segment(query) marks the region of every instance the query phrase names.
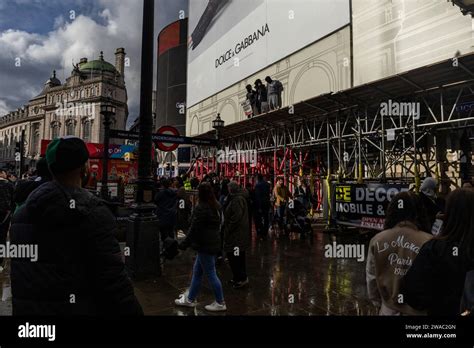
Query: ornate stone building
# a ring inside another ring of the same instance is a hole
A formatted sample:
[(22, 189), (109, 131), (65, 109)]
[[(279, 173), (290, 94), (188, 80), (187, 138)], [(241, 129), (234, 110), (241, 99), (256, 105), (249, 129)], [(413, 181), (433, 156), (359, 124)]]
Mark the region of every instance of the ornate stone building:
[(105, 60), (102, 51), (98, 60), (89, 61), (85, 58), (81, 58), (79, 63), (75, 65), (71, 74), (63, 84), (56, 76), (55, 70), (45, 84), (43, 89), (39, 95), (31, 99), (27, 104), (15, 111), (0, 117), (0, 163), (14, 165), (15, 161), (15, 145), (20, 139), (22, 131), (25, 130), (25, 151), (26, 159), (25, 164), (32, 165), (39, 159), (41, 142), (42, 138), (49, 140), (62, 136), (71, 135), (82, 138), (85, 142), (98, 143), (103, 143), (103, 124), (100, 113), (100, 106), (105, 103), (112, 103), (116, 108), (116, 114), (112, 122), (111, 128), (125, 130), (128, 116), (127, 97), (127, 92), (124, 79), (125, 61), (125, 52), (124, 48), (118, 48), (115, 53), (115, 66)]

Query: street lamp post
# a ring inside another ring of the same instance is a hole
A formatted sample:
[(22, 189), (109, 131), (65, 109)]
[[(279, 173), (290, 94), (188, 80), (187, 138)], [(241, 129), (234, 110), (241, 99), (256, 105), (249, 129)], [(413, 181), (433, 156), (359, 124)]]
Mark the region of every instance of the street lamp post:
[[(217, 151), (221, 150), (220, 149), (220, 141), (221, 131), (224, 127), (225, 123), (220, 117), (220, 114), (218, 113), (216, 118), (212, 122), (212, 126), (214, 130), (215, 128), (216, 133), (217, 147)], [(218, 161), (219, 156), (216, 156), (216, 166), (217, 164), (216, 173), (218, 178), (220, 179), (220, 165)]]
[(105, 200), (109, 200), (108, 181), (108, 166), (109, 152), (110, 134), (111, 118), (116, 114), (116, 108), (111, 104), (107, 102), (107, 103), (101, 105), (100, 111), (103, 116), (104, 134), (104, 146), (102, 164), (102, 170), (101, 193), (101, 198)]
[(161, 275), (160, 256), (160, 245), (158, 219), (155, 213), (156, 207), (153, 200), (154, 198), (155, 184), (152, 173), (152, 146), (153, 120), (152, 109), (154, 44), (154, 0), (143, 0), (143, 18), (141, 68), (140, 105), (139, 125), (138, 174), (136, 200), (134, 207), (134, 213), (130, 216), (127, 234), (127, 246), (130, 250), (130, 255), (126, 259), (127, 268), (133, 278), (142, 278)]

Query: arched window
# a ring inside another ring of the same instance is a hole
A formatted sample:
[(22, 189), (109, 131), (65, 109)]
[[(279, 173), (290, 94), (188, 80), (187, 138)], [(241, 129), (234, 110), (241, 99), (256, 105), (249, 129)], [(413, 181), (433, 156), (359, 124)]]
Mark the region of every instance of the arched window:
[(69, 123), (68, 121), (66, 128), (66, 133), (67, 131), (66, 135), (71, 136), (75, 135), (75, 132), (74, 121), (70, 121)]
[(83, 138), (84, 142), (90, 142), (91, 140), (91, 135), (92, 125), (90, 120), (86, 120), (83, 124)]
[(7, 158), (8, 144), (8, 137), (5, 133), (4, 137), (3, 146), (2, 155), (4, 159)]
[(59, 137), (59, 125), (56, 123), (55, 122), (52, 126), (52, 137), (51, 137), (53, 140)]
[(39, 146), (40, 135), (39, 126), (40, 126), (39, 123), (35, 123), (33, 126), (32, 139), (31, 150), (33, 155), (36, 155), (39, 151), (38, 152)]
[(14, 156), (15, 146), (15, 141), (14, 137), (13, 130), (12, 131), (10, 134), (10, 149), (8, 157), (12, 157)]

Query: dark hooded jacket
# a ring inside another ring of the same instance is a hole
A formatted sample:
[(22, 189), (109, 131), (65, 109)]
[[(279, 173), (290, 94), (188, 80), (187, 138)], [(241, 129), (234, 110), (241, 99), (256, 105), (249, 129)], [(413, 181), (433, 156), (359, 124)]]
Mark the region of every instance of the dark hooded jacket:
[(176, 190), (170, 188), (166, 188), (159, 191), (156, 195), (155, 200), (155, 204), (158, 206), (156, 211), (160, 226), (173, 226), (176, 224), (177, 212), (177, 203), (178, 199)]
[(235, 194), (229, 194), (226, 204), (224, 215), (224, 250), (227, 252), (233, 252), (236, 247), (243, 251), (249, 246), (249, 223), (247, 202), (248, 200), (248, 195), (247, 191), (242, 190)]
[(221, 220), (221, 216), (220, 207), (216, 208), (211, 207), (209, 204), (203, 203), (199, 203), (194, 210), (191, 219), (191, 223), (187, 237), (180, 245), (180, 249), (185, 249), (190, 246), (197, 252), (215, 255), (221, 252), (221, 240), (220, 236)]
[(38, 259), (35, 263), (29, 259), (12, 258), (11, 263), (11, 280), (14, 315), (142, 315), (143, 311), (134, 294), (132, 285), (126, 274), (118, 242), (115, 238), (116, 226), (115, 218), (102, 201), (83, 189), (66, 188), (55, 182), (49, 182), (42, 185), (31, 193), (26, 202), (14, 215), (11, 230), (11, 244), (36, 244), (38, 248)]

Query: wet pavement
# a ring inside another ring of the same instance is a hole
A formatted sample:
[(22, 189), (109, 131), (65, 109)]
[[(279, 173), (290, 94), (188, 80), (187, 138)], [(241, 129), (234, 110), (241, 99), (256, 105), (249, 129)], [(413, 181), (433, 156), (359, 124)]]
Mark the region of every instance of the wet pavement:
[(10, 262), (7, 258), (4, 262), (4, 268), (2, 269), (0, 268), (1, 272), (0, 273), (0, 315), (4, 316), (8, 316), (12, 314), (11, 294), (11, 290), (9, 274), (9, 266)]
[(306, 316), (315, 315), (319, 316), (336, 315), (375, 315), (376, 310), (367, 298), (365, 275), (365, 262), (359, 262), (355, 259), (342, 259), (326, 258), (324, 246), (333, 242), (342, 243), (362, 243), (368, 246), (368, 238), (357, 234), (337, 237), (321, 233), (315, 233), (312, 239), (301, 240), (299, 234), (292, 233), (288, 236), (275, 233), (265, 241), (253, 238), (251, 247), (247, 252), (247, 271), (250, 282), (248, 288), (234, 289), (227, 282), (232, 278), (230, 269), (227, 263), (218, 266), (218, 273), (224, 288), (224, 294), (228, 310), (224, 313), (210, 313), (204, 310), (204, 306), (214, 301), (213, 293), (205, 280), (199, 298), (199, 306), (193, 309), (176, 307), (173, 301), (189, 287), (192, 274), (193, 252), (189, 250), (165, 264), (163, 277), (152, 280), (135, 283), (136, 293), (147, 315), (172, 315), (183, 316), (206, 315), (225, 315), (290, 316), (297, 315)]
[[(247, 271), (250, 282), (248, 288), (234, 289), (227, 283), (231, 276), (231, 272), (227, 262), (218, 266), (218, 273), (223, 285), (225, 298), (228, 310), (224, 313), (207, 313), (203, 307), (215, 300), (206, 279), (204, 281), (198, 301), (199, 305), (195, 309), (175, 307), (174, 300), (189, 287), (192, 274), (193, 251), (189, 250), (181, 254), (171, 261), (166, 261), (162, 277), (134, 283), (136, 295), (142, 305), (146, 315), (170, 315), (175, 316), (220, 315), (288, 316), (299, 315), (305, 316), (350, 315), (374, 315), (377, 311), (367, 298), (365, 275), (365, 262), (359, 262), (355, 259), (326, 258), (324, 246), (333, 242), (349, 244), (358, 243), (368, 244), (368, 238), (357, 234), (337, 236), (316, 232), (312, 238), (301, 239), (299, 234), (293, 233), (289, 235), (274, 233), (265, 241), (253, 237), (251, 246), (247, 252)], [(7, 260), (6, 268), (0, 275), (0, 315), (11, 315), (11, 292)]]

